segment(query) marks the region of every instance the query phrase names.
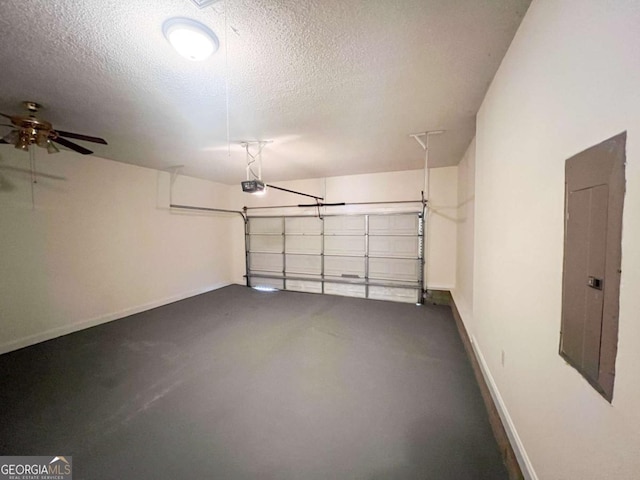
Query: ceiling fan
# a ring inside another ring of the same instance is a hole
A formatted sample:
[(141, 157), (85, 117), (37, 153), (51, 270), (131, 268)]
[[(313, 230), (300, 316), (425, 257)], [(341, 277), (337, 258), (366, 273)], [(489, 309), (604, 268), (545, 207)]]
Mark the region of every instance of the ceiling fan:
[(12, 127), (12, 131), (0, 139), (0, 144), (10, 144), (21, 150), (29, 151), (30, 145), (35, 145), (46, 149), (49, 154), (58, 153), (59, 151), (55, 144), (59, 144), (79, 153), (85, 155), (92, 154), (92, 151), (67, 139), (69, 138), (108, 145), (104, 139), (60, 130), (54, 130), (51, 122), (36, 117), (37, 111), (43, 107), (36, 102), (26, 101), (22, 103), (30, 113), (27, 115), (8, 115), (0, 112), (0, 115), (10, 120), (12, 125), (3, 124), (3, 126)]

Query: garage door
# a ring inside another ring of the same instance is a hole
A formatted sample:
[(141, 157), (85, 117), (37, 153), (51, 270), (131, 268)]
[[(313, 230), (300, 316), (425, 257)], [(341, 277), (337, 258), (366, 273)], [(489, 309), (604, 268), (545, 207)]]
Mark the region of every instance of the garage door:
[(306, 292), (330, 294), (416, 303), (421, 301), (423, 285), (423, 225), (421, 213), (409, 213), (340, 215), (327, 215), (322, 218), (307, 216), (249, 217), (246, 229), (247, 278), (250, 286), (265, 287)]

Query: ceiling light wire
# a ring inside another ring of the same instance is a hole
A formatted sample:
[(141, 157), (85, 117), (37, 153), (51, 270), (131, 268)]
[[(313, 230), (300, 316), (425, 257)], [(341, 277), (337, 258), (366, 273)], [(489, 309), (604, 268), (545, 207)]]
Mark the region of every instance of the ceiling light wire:
[(229, 76), (228, 53), (228, 34), (227, 17), (228, 15), (227, 0), (224, 0), (224, 31), (225, 53), (225, 92), (226, 114), (226, 126), (227, 148), (227, 153), (229, 160), (231, 157), (230, 125), (229, 102)]

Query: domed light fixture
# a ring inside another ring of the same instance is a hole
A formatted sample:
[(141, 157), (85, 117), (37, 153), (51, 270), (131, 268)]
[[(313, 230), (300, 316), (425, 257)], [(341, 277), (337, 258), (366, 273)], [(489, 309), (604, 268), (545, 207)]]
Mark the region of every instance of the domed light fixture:
[(173, 18), (164, 22), (163, 27), (163, 33), (166, 38), (179, 54), (190, 60), (197, 61), (201, 61), (206, 59), (218, 50), (219, 46), (219, 42), (217, 37), (214, 32), (204, 25), (194, 20), (183, 18)]

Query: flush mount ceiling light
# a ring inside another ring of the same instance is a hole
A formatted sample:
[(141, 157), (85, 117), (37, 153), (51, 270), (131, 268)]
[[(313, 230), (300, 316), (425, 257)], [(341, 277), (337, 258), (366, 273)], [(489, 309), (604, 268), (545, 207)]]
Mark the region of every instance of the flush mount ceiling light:
[(214, 4), (219, 2), (221, 0), (191, 0), (199, 9), (203, 9)]
[(206, 59), (218, 50), (219, 46), (219, 42), (217, 37), (214, 32), (204, 25), (194, 20), (183, 18), (173, 18), (164, 22), (163, 27), (163, 33), (166, 38), (179, 54), (193, 61), (201, 61)]

